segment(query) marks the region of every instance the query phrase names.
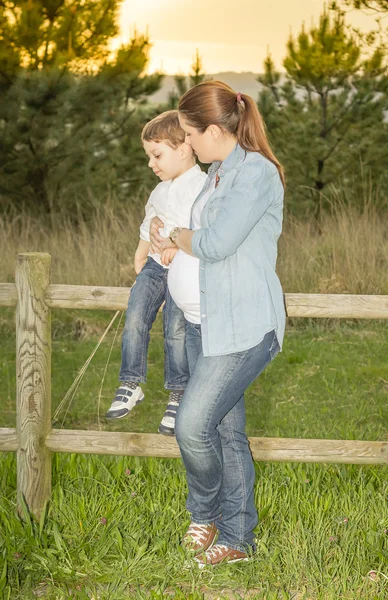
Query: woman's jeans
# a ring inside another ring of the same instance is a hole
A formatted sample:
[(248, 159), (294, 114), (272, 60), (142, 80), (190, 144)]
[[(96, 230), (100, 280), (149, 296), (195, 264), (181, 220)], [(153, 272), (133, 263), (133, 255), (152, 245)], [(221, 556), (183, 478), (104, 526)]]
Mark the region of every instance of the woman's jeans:
[(203, 357), (200, 326), (186, 322), (186, 343), (190, 377), (178, 411), (175, 426), (176, 437), (186, 469), (187, 480), (189, 492), (186, 506), (194, 522), (200, 524), (215, 523), (219, 531), (218, 543), (241, 551), (254, 550), (254, 529), (259, 521), (254, 501), (254, 488), (255, 470), (245, 430), (244, 392), (253, 380), (258, 376), (277, 354), (280, 348), (274, 331), (267, 333), (260, 344), (246, 351), (220, 356)]
[(147, 366), (147, 356), (150, 337), (150, 330), (160, 307), (165, 299), (163, 311), (164, 352), (164, 368), (165, 388), (171, 390), (180, 390), (185, 388), (189, 377), (189, 373), (185, 343), (185, 320), (182, 311), (177, 307), (168, 291), (167, 282), (168, 269), (164, 268), (149, 256), (144, 266), (138, 275), (135, 283), (131, 290), (122, 337), (122, 361), (119, 376), (119, 381), (130, 381), (135, 383), (146, 382)]

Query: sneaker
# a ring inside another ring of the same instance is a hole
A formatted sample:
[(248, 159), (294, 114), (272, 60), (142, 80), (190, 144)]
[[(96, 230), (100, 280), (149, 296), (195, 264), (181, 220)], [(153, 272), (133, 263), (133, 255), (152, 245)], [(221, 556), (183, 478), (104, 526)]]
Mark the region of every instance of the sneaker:
[(144, 399), (144, 394), (141, 388), (135, 382), (122, 382), (116, 391), (115, 396), (109, 409), (106, 414), (106, 419), (117, 419), (125, 417), (134, 407), (136, 405)]
[(160, 434), (173, 436), (175, 434), (175, 421), (176, 413), (183, 395), (184, 390), (174, 390), (170, 392), (168, 404), (162, 420), (160, 424), (158, 430)]
[(191, 522), (187, 531), (182, 540), (181, 545), (187, 550), (196, 554), (205, 552), (213, 546), (217, 533), (217, 529), (214, 523), (204, 524), (199, 524)]
[(198, 564), (199, 568), (203, 568), (206, 566), (216, 566), (222, 563), (227, 563), (245, 562), (249, 560), (247, 553), (227, 547), (227, 546), (217, 544), (200, 555), (194, 557), (194, 559)]

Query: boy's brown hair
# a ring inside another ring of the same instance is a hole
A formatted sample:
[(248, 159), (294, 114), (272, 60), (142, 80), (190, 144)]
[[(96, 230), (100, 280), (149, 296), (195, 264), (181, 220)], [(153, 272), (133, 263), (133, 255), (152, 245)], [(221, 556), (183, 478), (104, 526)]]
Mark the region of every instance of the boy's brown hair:
[(147, 123), (142, 130), (141, 138), (142, 142), (147, 141), (160, 142), (164, 142), (171, 146), (174, 150), (176, 148), (185, 142), (185, 133), (179, 123), (178, 114), (178, 110), (170, 110), (162, 113)]

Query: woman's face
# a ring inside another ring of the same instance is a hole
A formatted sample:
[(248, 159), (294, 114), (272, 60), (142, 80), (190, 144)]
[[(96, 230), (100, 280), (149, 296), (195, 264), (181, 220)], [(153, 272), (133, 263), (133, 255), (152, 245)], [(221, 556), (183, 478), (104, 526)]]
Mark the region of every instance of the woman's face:
[(211, 131), (211, 125), (206, 129), (204, 133), (200, 133), (195, 127), (188, 125), (184, 117), (179, 114), (179, 122), (186, 135), (185, 142), (191, 145), (194, 152), (198, 157), (201, 162), (207, 164), (219, 159), (217, 152), (219, 152), (218, 146)]

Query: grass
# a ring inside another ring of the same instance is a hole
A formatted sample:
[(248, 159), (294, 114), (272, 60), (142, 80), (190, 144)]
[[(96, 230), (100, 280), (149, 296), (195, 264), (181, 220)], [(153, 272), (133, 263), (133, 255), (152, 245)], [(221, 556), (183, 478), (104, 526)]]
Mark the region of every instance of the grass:
[[(15, 461), (13, 456), (2, 457), (1, 462), (4, 495), (0, 501), (0, 518), (1, 528), (0, 549), (3, 559), (2, 593), (4, 598), (65, 598), (134, 599), (166, 597), (199, 600), (206, 598), (307, 599), (337, 600), (355, 598), (383, 600), (387, 582), (383, 575), (386, 571), (387, 545), (386, 481), (382, 467), (270, 464), (257, 464), (256, 502), (261, 516), (257, 531), (258, 553), (251, 563), (198, 570), (179, 546), (179, 540), (188, 523), (184, 507), (186, 491), (184, 472), (180, 461), (132, 458), (85, 457), (73, 455), (54, 455), (52, 502), (40, 523), (28, 519), (24, 524), (15, 514)], [(368, 575), (372, 570), (377, 573), (374, 580)]]
[[(16, 515), (16, 466), (13, 454), (0, 455), (0, 598), (19, 600), (48, 599), (141, 600), (145, 598), (187, 600), (257, 599), (262, 600), (383, 600), (388, 597), (388, 550), (387, 467), (381, 466), (257, 463), (256, 501), (261, 518), (257, 529), (258, 552), (252, 562), (198, 571), (178, 545), (189, 519), (185, 510), (186, 483), (181, 460), (53, 455), (53, 487), (51, 501), (38, 524), (25, 512), (24, 521)], [(249, 390), (246, 398), (248, 435), (253, 436), (386, 440), (388, 416), (388, 323), (383, 321), (329, 321), (289, 320), (284, 350)], [(286, 292), (388, 294), (388, 242), (385, 219), (367, 201), (362, 212), (338, 202), (321, 220), (319, 233), (313, 221), (299, 222), (287, 217), (280, 245), (278, 271)], [(137, 242), (142, 200), (133, 198), (124, 212), (108, 202), (94, 211), (87, 222), (79, 218), (77, 228), (58, 213), (49, 224), (26, 215), (0, 219), (0, 281), (14, 281), (14, 261), (17, 251), (48, 251), (52, 256), (52, 282), (99, 285), (128, 285), (134, 277), (130, 260)], [(127, 419), (108, 424), (103, 417), (115, 389), (120, 360), (120, 343), (113, 330), (98, 350), (73, 399), (60, 414), (54, 427), (156, 432), (167, 401), (162, 379), (163, 349), (160, 318), (153, 331), (149, 356), (149, 380), (144, 387), (146, 398)], [(53, 311), (52, 396), (55, 411), (112, 316), (106, 312)], [(15, 339), (13, 310), (0, 310), (1, 355), (0, 360), (0, 427), (15, 427)]]
[[(361, 210), (345, 204), (340, 196), (333, 201), (331, 212), (324, 213), (317, 230), (317, 223), (313, 219), (297, 220), (286, 214), (283, 233), (279, 243), (278, 271), (285, 292), (377, 294), (388, 294), (388, 238), (386, 234), (387, 214), (380, 212), (367, 198)], [(27, 214), (19, 214), (14, 217), (0, 215), (0, 282), (14, 281), (15, 257), (18, 252), (40, 251), (50, 253), (52, 257), (52, 282), (59, 283), (93, 285), (129, 285), (134, 279), (132, 259), (138, 240), (138, 228), (143, 216), (145, 197), (129, 198), (127, 207), (116, 206), (112, 199), (91, 209), (89, 220), (79, 217), (77, 226), (59, 212), (52, 215), (49, 223), (42, 218), (35, 218)]]
[[(141, 600), (146, 598), (203, 599), (312, 600), (383, 600), (388, 592), (388, 551), (387, 468), (380, 466), (257, 463), (256, 501), (261, 518), (257, 529), (258, 553), (251, 563), (198, 571), (178, 544), (189, 520), (185, 508), (186, 484), (181, 460), (54, 455), (52, 500), (39, 524), (26, 515), (26, 524), (16, 516), (16, 457), (4, 454), (0, 459), (1, 490), (0, 519), (0, 597), (13, 598)], [(383, 322), (302, 322), (290, 321), (284, 350), (247, 393), (248, 434), (252, 435), (319, 438), (387, 439), (388, 324)], [(168, 395), (163, 389), (161, 324), (158, 318), (152, 335), (146, 399), (127, 419), (107, 424), (102, 416), (109, 405), (115, 387), (120, 357), (119, 337), (114, 344), (100, 399), (100, 422), (97, 417), (98, 395), (115, 331), (95, 355), (63, 422), (63, 427), (156, 432)], [(106, 313), (55, 311), (53, 317), (53, 406), (60, 402), (111, 316)], [(14, 348), (12, 310), (2, 312), (0, 327), (3, 339), (0, 369), (0, 388), (3, 392), (0, 414), (0, 426), (14, 426)]]
[[(283, 351), (263, 374), (256, 380), (247, 393), (247, 428), (250, 436), (385, 440), (387, 436), (388, 408), (388, 365), (386, 359), (388, 352), (388, 322), (368, 321), (355, 323), (351, 321), (301, 324), (294, 321), (288, 327)], [(169, 394), (163, 387), (163, 343), (160, 317), (153, 328), (149, 357), (148, 383), (143, 386), (147, 399), (126, 419), (107, 423), (103, 417), (114, 395), (120, 363), (120, 330), (116, 331), (116, 325), (99, 349), (81, 382), (74, 400), (67, 404), (58, 416), (56, 427), (97, 429), (101, 427), (115, 431), (156, 432)], [(53, 414), (94, 347), (99, 334), (111, 319), (110, 313), (91, 313), (66, 311), (66, 322), (59, 321), (65, 314), (55, 310), (53, 321), (52, 388)], [(1, 426), (15, 426), (15, 347), (12, 325), (4, 319), (2, 353), (0, 361), (0, 388), (2, 392), (0, 419)], [(80, 329), (85, 337), (81, 340), (74, 339)]]

